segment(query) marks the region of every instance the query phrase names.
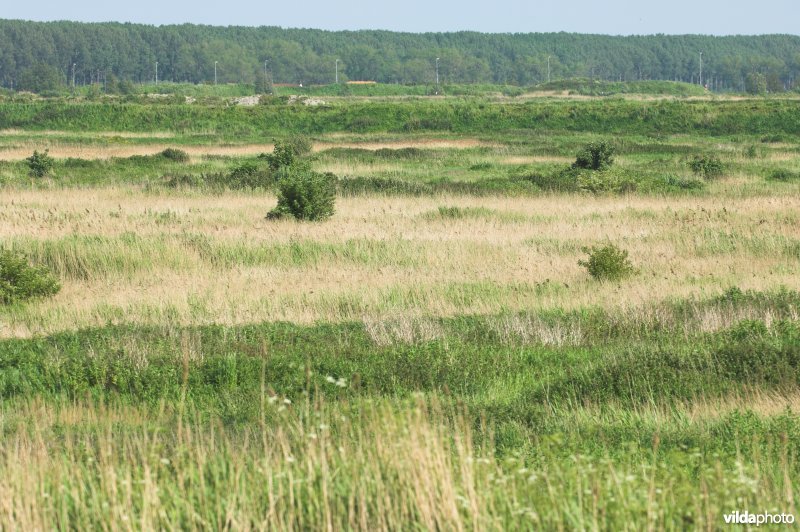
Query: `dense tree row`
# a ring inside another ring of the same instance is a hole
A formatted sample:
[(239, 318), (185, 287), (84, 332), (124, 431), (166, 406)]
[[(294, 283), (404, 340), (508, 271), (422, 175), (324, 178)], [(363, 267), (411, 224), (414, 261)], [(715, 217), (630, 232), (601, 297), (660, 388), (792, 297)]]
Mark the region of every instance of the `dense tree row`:
[(333, 83), (335, 59), (339, 59), (340, 79), (355, 79), (394, 83), (433, 83), (437, 56), (441, 81), (451, 83), (487, 82), (529, 85), (551, 79), (576, 76), (612, 80), (660, 79), (699, 82), (702, 55), (702, 80), (714, 89), (744, 90), (755, 79), (773, 92), (792, 87), (800, 72), (800, 37), (787, 35), (753, 36), (607, 36), (559, 33), (541, 34), (483, 34), (471, 32), (411, 34), (382, 31), (329, 31), (267, 27), (153, 26), (115, 23), (33, 22), (0, 20), (0, 86), (43, 90), (54, 84), (72, 84), (85, 84), (112, 78), (140, 83), (155, 81), (157, 67), (159, 80), (198, 82), (213, 81), (216, 60), (219, 82), (255, 82), (268, 76), (278, 83)]

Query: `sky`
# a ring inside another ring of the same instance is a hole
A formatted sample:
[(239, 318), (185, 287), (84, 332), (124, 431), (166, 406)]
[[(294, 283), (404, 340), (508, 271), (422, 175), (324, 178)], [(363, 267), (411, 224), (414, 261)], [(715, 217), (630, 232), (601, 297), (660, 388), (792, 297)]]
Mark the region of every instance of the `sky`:
[(214, 3), (201, 0), (139, 0), (132, 2), (110, 2), (106, 0), (40, 0), (33, 2), (11, 2), (0, 10), (0, 18), (32, 20), (68, 20), (90, 22), (117, 21), (159, 25), (186, 23), (218, 25), (267, 26), (337, 30), (378, 29), (413, 32), (470, 30), (484, 32), (511, 33), (560, 31), (617, 35), (644, 34), (708, 34), (715, 35), (785, 33), (800, 34), (800, 2), (796, 0), (660, 0), (656, 2), (645, 0), (564, 0), (560, 2), (543, 2), (516, 0), (408, 0), (398, 1), (362, 0), (312, 0), (273, 2), (261, 0), (228, 0)]

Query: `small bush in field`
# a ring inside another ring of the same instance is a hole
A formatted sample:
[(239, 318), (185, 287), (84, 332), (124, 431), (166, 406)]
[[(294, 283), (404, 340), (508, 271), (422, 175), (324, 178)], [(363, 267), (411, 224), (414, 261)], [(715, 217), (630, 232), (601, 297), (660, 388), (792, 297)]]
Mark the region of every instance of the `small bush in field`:
[(175, 162), (184, 163), (189, 162), (190, 158), (188, 153), (182, 150), (172, 148), (168, 148), (161, 152), (161, 156), (167, 159)]
[(718, 157), (711, 155), (697, 155), (688, 163), (692, 171), (697, 175), (701, 175), (708, 180), (719, 176), (723, 173), (723, 165)]
[(285, 169), (282, 176), (278, 182), (278, 205), (266, 215), (268, 219), (276, 219), (286, 217), (292, 217), (299, 220), (314, 221), (324, 220), (333, 215), (336, 190), (336, 177), (332, 174), (322, 174), (311, 171), (308, 167), (294, 166)]
[(589, 255), (588, 260), (579, 260), (578, 264), (586, 268), (588, 272), (594, 279), (602, 281), (607, 280), (619, 280), (632, 274), (636, 271), (628, 258), (628, 252), (612, 244), (608, 244), (602, 247), (583, 248), (582, 251)]
[(48, 149), (41, 153), (35, 150), (32, 156), (26, 159), (26, 161), (32, 176), (40, 178), (45, 177), (52, 169), (54, 165), (54, 160), (49, 155)]
[(612, 165), (614, 161), (614, 147), (609, 143), (605, 141), (587, 144), (577, 155), (576, 159), (571, 168), (577, 168), (595, 170), (602, 170)]
[(263, 154), (259, 156), (268, 162), (270, 169), (274, 171), (291, 166), (296, 162), (298, 158), (310, 152), (312, 148), (311, 142), (308, 138), (300, 136), (296, 136), (284, 141), (276, 143), (272, 154)]
[(8, 250), (0, 250), (0, 304), (9, 304), (34, 298), (55, 295), (60, 289), (60, 284), (52, 274), (44, 268), (31, 266), (22, 256)]

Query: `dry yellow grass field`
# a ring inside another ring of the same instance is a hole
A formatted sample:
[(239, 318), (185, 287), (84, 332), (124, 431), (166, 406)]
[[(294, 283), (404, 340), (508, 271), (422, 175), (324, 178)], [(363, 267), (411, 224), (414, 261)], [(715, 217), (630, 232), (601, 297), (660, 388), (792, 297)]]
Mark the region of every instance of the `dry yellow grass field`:
[[(517, 198), (448, 196), (419, 198), (399, 197), (354, 197), (338, 199), (336, 215), (326, 224), (266, 221), (265, 216), (276, 200), (270, 195), (228, 193), (216, 195), (144, 191), (134, 186), (85, 190), (8, 190), (0, 202), (0, 239), (56, 271), (64, 287), (54, 299), (35, 302), (5, 314), (0, 322), (0, 336), (25, 336), (110, 323), (236, 324), (280, 320), (302, 322), (409, 318), (559, 307), (634, 307), (671, 298), (715, 294), (729, 287), (764, 290), (782, 286), (800, 290), (800, 198), (793, 196), (679, 198), (559, 196)], [(580, 248), (610, 241), (628, 250), (639, 273), (622, 284), (593, 282), (577, 262), (585, 256)], [(464, 207), (466, 216), (457, 220), (438, 215), (438, 206)], [(714, 316), (709, 316), (709, 329), (715, 329)]]

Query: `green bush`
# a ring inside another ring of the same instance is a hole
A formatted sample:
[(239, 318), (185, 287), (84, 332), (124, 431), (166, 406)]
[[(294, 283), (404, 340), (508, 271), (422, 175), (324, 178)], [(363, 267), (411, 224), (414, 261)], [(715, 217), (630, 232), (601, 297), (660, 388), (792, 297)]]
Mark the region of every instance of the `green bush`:
[(56, 294), (60, 289), (60, 284), (51, 273), (44, 268), (33, 267), (21, 256), (8, 250), (0, 250), (0, 304), (10, 304), (20, 301), (24, 301), (32, 298), (50, 296)]
[(30, 171), (30, 175), (40, 178), (45, 177), (52, 169), (54, 165), (54, 161), (52, 157), (49, 156), (49, 151), (39, 152), (35, 150), (32, 156), (26, 159), (26, 161)]
[(596, 194), (607, 194), (611, 193), (620, 194), (635, 192), (637, 189), (637, 183), (632, 177), (622, 172), (616, 172), (612, 170), (594, 171), (584, 171), (577, 172), (576, 179), (577, 185), (580, 190)]
[(190, 158), (188, 153), (182, 150), (173, 148), (168, 148), (161, 152), (161, 156), (167, 159), (175, 162), (184, 163), (189, 162)]
[(273, 153), (260, 155), (260, 158), (264, 159), (268, 162), (270, 169), (274, 171), (291, 166), (295, 163), (297, 159), (311, 151), (312, 147), (312, 143), (308, 138), (301, 136), (295, 136), (283, 141), (276, 142)]
[(571, 167), (575, 168), (598, 170), (602, 170), (612, 165), (614, 161), (614, 147), (606, 141), (587, 144), (577, 155), (576, 160)]
[(271, 188), (275, 183), (275, 178), (271, 171), (264, 169), (253, 163), (244, 163), (232, 170), (223, 184), (228, 188), (233, 189), (242, 189)]
[(583, 252), (589, 255), (588, 260), (579, 260), (578, 264), (586, 268), (589, 274), (595, 279), (600, 281), (609, 280), (619, 280), (632, 274), (636, 271), (628, 258), (628, 252), (612, 244), (608, 244), (602, 247), (581, 248)]
[(789, 170), (785, 169), (778, 169), (771, 172), (768, 177), (769, 180), (778, 181), (788, 182), (789, 181), (800, 180), (800, 172), (793, 172)]
[(696, 175), (701, 175), (707, 179), (718, 177), (723, 173), (723, 165), (718, 157), (711, 155), (696, 155), (688, 162), (689, 166)]
[(324, 220), (333, 215), (336, 190), (336, 177), (331, 173), (323, 174), (313, 172), (309, 168), (301, 166), (292, 166), (285, 169), (278, 183), (278, 202), (276, 207), (268, 213), (267, 218), (272, 219), (287, 217), (292, 217), (299, 220), (316, 221)]

